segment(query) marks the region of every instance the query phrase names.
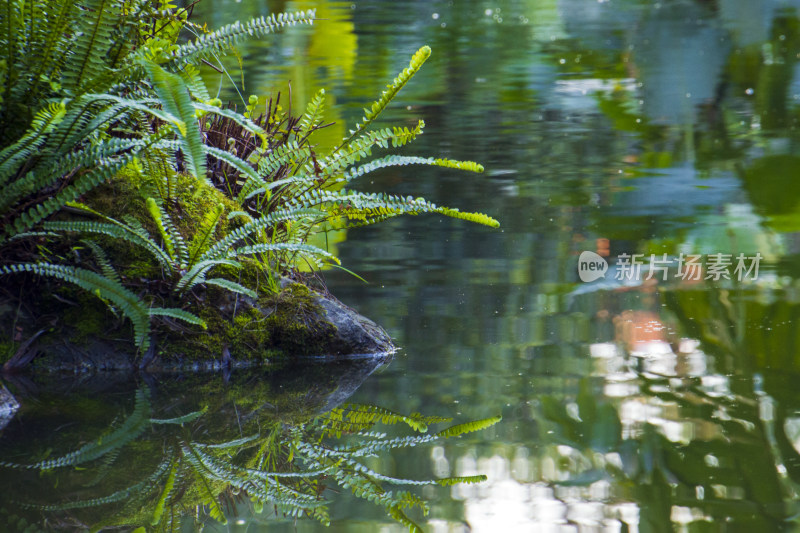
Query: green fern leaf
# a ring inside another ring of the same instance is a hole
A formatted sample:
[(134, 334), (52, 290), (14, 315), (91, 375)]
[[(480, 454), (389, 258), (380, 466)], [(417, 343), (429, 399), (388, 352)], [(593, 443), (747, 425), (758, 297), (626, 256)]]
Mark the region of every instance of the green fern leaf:
[(457, 484), (471, 484), (483, 482), (487, 480), (487, 475), (475, 475), (473, 476), (463, 476), (451, 477), (439, 479), (435, 481), (438, 485), (445, 486), (451, 486)]
[(299, 139), (304, 139), (316, 128), (322, 123), (325, 95), (325, 89), (320, 89), (311, 100), (307, 106), (306, 110), (299, 123), (299, 129), (296, 136)]
[(161, 520), (166, 504), (167, 499), (173, 490), (177, 471), (178, 464), (176, 460), (172, 466), (161, 494), (156, 504), (156, 505), (151, 522), (151, 525), (157, 525)]
[(158, 205), (153, 197), (147, 199), (146, 203), (148, 210), (156, 224), (164, 243), (166, 249), (173, 262), (183, 269), (188, 267), (188, 249), (182, 237), (166, 212), (162, 207)]
[(15, 143), (7, 147), (0, 152), (0, 186), (6, 184), (22, 163), (29, 159), (43, 144), (47, 139), (47, 134), (54, 129), (63, 118), (66, 112), (65, 103), (51, 103), (36, 114), (26, 134)]
[(144, 61), (143, 64), (164, 108), (172, 115), (180, 120), (178, 130), (182, 143), (182, 150), (188, 171), (196, 178), (206, 180), (206, 165), (200, 129), (195, 114), (195, 108), (192, 102), (190, 94), (184, 82), (180, 76), (168, 72), (152, 62)]
[(446, 429), (436, 434), (437, 437), (447, 438), (477, 431), (493, 426), (502, 420), (502, 415), (456, 425)]
[(134, 329), (136, 343), (142, 351), (146, 351), (149, 345), (149, 314), (143, 302), (134, 294), (117, 282), (103, 276), (87, 270), (67, 266), (45, 263), (35, 264), (27, 263), (14, 265), (0, 266), (0, 275), (29, 272), (39, 275), (54, 277), (74, 284), (94, 294), (95, 290), (100, 297), (110, 301), (117, 307), (130, 319)]
[(112, 34), (116, 22), (120, 17), (119, 9), (120, 3), (115, 0), (83, 0), (85, 8), (78, 20), (78, 26), (73, 33), (77, 36), (72, 46), (70, 60), (65, 63), (63, 74), (63, 84), (75, 94), (80, 94), (102, 75), (108, 75), (106, 57), (113, 41)]
[(148, 312), (150, 316), (165, 316), (177, 319), (182, 320), (188, 323), (201, 326), (203, 329), (207, 329), (207, 325), (203, 320), (192, 313), (181, 309), (173, 308), (150, 308)]
[(202, 255), (200, 259), (203, 260), (218, 259), (230, 256), (234, 248), (236, 243), (252, 237), (258, 234), (268, 228), (285, 221), (292, 220), (313, 219), (324, 215), (320, 210), (299, 207), (297, 208), (288, 208), (275, 211), (267, 215), (249, 222), (233, 231), (210, 247), (207, 252)]
[(315, 10), (309, 10), (255, 18), (243, 24), (238, 21), (208, 34), (203, 35), (196, 40), (179, 46), (171, 53), (170, 67), (180, 68), (183, 64), (192, 63), (196, 64), (204, 59), (212, 59), (217, 55), (232, 48), (240, 41), (245, 38), (259, 37), (276, 31), (284, 27), (299, 24), (312, 24), (314, 20)]
[(242, 265), (236, 261), (229, 259), (203, 259), (193, 265), (181, 278), (175, 286), (175, 291), (181, 293), (189, 290), (196, 285), (205, 282), (205, 278), (208, 272), (217, 265), (225, 265), (240, 269)]
[(321, 257), (327, 259), (337, 264), (341, 264), (340, 260), (335, 256), (327, 251), (312, 245), (289, 243), (260, 243), (241, 247), (229, 253), (233, 257), (279, 251), (298, 253), (313, 260), (319, 267), (321, 265), (316, 257)]
[(87, 444), (75, 451), (61, 457), (42, 461), (37, 463), (24, 465), (9, 463), (1, 463), (4, 465), (13, 468), (44, 470), (69, 466), (74, 466), (88, 462), (98, 458), (125, 445), (143, 433), (148, 426), (150, 407), (145, 389), (138, 389), (136, 396), (134, 410), (121, 426), (109, 434), (104, 436), (96, 441)]
[(366, 129), (386, 107), (396, 95), (420, 69), (431, 53), (431, 49), (427, 46), (423, 46), (412, 57), (408, 67), (402, 71), (382, 93), (380, 98), (367, 109), (361, 123), (359, 123), (349, 137), (345, 138), (339, 149), (349, 144), (352, 140)]
[(210, 279), (206, 279), (204, 283), (217, 286), (227, 289), (232, 292), (242, 294), (254, 299), (258, 299), (258, 293), (255, 291), (230, 280), (219, 278), (214, 278)]
[(206, 408), (200, 410), (192, 412), (182, 416), (168, 419), (157, 419), (151, 418), (150, 421), (151, 424), (160, 425), (182, 425), (189, 422), (193, 421), (201, 417), (207, 412)]
[(189, 246), (188, 253), (188, 264), (194, 264), (200, 256), (208, 250), (215, 231), (224, 211), (224, 205), (220, 202), (214, 209), (206, 213), (197, 230)]
[(121, 280), (118, 274), (111, 264), (107, 254), (105, 252), (98, 244), (90, 240), (86, 239), (81, 241), (91, 249), (101, 269), (102, 274), (107, 278), (121, 284)]

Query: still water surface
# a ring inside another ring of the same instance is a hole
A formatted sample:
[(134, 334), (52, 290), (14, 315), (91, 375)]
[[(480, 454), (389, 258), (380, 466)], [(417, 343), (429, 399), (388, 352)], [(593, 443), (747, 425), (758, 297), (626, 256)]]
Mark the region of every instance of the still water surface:
[[(343, 385), (305, 394), (295, 378), (287, 379), (295, 402), (283, 412), (323, 413), (358, 387), (348, 401), (468, 421), (502, 414), (503, 422), (469, 435), (381, 454), (369, 467), (396, 477), (419, 479), (486, 473), (484, 484), (417, 488), (430, 505), (429, 515), (408, 513), (427, 531), (789, 531), (798, 529), (800, 478), (800, 169), (800, 2), (785, 0), (693, 0), (305, 1), (203, 0), (194, 13), (211, 27), (272, 11), (317, 8), (318, 23), (311, 29), (295, 28), (268, 41), (242, 46), (244, 96), (283, 93), (282, 100), (300, 113), (317, 89), (326, 87), (333, 126), (323, 132), (333, 144), (422, 44), (432, 46), (433, 56), (383, 117), (381, 125), (427, 123), (425, 135), (402, 153), (477, 160), (487, 167), (483, 176), (408, 167), (373, 175), (355, 186), (363, 190), (419, 195), (438, 203), (487, 213), (503, 223), (498, 231), (432, 217), (408, 217), (332, 236), (331, 249), (369, 284), (336, 270), (325, 274), (331, 292), (385, 327), (402, 349), (389, 364), (371, 374), (361, 369)], [(36, 434), (39, 457), (47, 447), (69, 452), (134, 406), (134, 384), (125, 392), (40, 397), (3, 435)], [(377, 506), (348, 496), (330, 492), (331, 531), (403, 531)], [(242, 424), (230, 405), (255, 413), (253, 396), (270, 405), (284, 381), (271, 379), (268, 393), (246, 392), (262, 381), (242, 377), (207, 387), (225, 396), (214, 424)], [(206, 521), (206, 531), (325, 531), (316, 522), (257, 514), (241, 500), (224, 528)], [(604, 279), (582, 283), (577, 260), (583, 251), (594, 251), (611, 263)], [(195, 392), (174, 383), (152, 387), (159, 405), (178, 405)], [(695, 281), (678, 262), (695, 254), (705, 263)], [(627, 269), (623, 259), (637, 253), (644, 264), (638, 277)], [(85, 421), (73, 414), (79, 402), (92, 403)], [(735, 270), (739, 254), (749, 268), (757, 261), (759, 272)], [(731, 266), (714, 276), (713, 262)], [(122, 453), (118, 466), (136, 468)], [(109, 412), (98, 410), (97, 399), (103, 398)]]

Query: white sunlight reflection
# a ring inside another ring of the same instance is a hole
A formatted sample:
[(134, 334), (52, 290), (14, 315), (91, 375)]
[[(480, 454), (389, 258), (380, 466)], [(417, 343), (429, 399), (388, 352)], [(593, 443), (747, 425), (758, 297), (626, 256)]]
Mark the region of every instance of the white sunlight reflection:
[[(546, 450), (532, 450), (524, 446), (499, 450), (489, 457), (481, 457), (474, 449), (451, 461), (455, 475), (487, 474), (488, 479), (484, 484), (452, 486), (452, 497), (464, 503), (465, 523), (434, 530), (503, 533), (528, 532), (604, 532), (639, 531), (640, 511), (635, 501), (629, 501), (607, 480), (603, 478), (577, 486), (559, 484), (587, 470), (587, 464), (622, 466), (622, 460), (616, 452), (590, 455), (567, 446), (548, 446)], [(680, 388), (684, 379), (701, 377), (702, 388), (710, 395), (731, 395), (727, 376), (708, 374), (709, 364), (696, 339), (672, 339), (665, 336), (668, 329), (655, 322), (651, 314), (639, 316), (631, 314), (625, 318), (631, 322), (622, 328), (632, 336), (587, 346), (594, 363), (592, 374), (603, 381), (603, 396), (616, 405), (622, 425), (622, 437), (629, 438), (639, 434), (645, 424), (655, 426), (671, 441), (685, 443), (693, 439), (710, 439), (718, 437), (719, 428), (712, 423), (683, 416), (677, 404), (642, 393), (639, 375), (649, 375), (668, 379), (661, 387), (667, 389)], [(671, 513), (674, 524), (685, 525), (704, 518), (698, 509), (674, 506)], [(800, 420), (790, 420), (796, 441), (800, 441)], [(439, 464), (446, 460), (440, 450), (433, 450), (432, 459)], [(726, 494), (736, 487), (718, 486), (714, 492)]]

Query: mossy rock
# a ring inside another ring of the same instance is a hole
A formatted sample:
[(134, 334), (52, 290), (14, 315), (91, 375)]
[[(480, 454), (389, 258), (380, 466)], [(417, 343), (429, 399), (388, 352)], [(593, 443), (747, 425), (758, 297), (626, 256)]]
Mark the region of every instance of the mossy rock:
[[(323, 295), (289, 279), (283, 279), (281, 292), (254, 300), (222, 291), (209, 290), (207, 304), (197, 312), (208, 325), (208, 330), (201, 333), (178, 335), (172, 332), (159, 341), (159, 350), (143, 364), (150, 370), (178, 367), (207, 367), (210, 362), (218, 362), (223, 366), (234, 364), (242, 366), (257, 364), (286, 362), (301, 357), (339, 358), (356, 355), (384, 354), (395, 350), (390, 338), (384, 330), (331, 296)], [(229, 316), (231, 307), (236, 311)]]
[[(380, 356), (394, 350), (391, 339), (382, 328), (330, 296), (320, 294), (299, 283), (284, 278), (281, 291), (257, 301), (213, 288), (203, 292), (200, 309), (194, 309), (208, 325), (207, 331), (194, 328), (175, 329), (175, 324), (154, 324), (155, 335), (150, 351), (145, 354), (138, 353), (125, 321), (117, 320), (121, 329), (111, 334), (104, 328), (110, 325), (99, 300), (93, 303), (91, 295), (81, 293), (83, 306), (63, 309), (58, 313), (61, 323), (40, 337), (32, 348), (39, 352), (27, 369), (34, 372), (68, 371), (83, 372), (129, 370), (165, 371), (188, 370), (216, 370), (288, 363), (303, 358), (345, 359), (354, 356)], [(83, 323), (89, 315), (91, 324)]]

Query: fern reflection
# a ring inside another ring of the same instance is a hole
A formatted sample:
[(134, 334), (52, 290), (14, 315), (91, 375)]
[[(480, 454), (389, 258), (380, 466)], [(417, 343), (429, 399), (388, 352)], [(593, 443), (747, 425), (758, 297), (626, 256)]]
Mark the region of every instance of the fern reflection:
[(152, 393), (142, 387), (135, 392), (134, 408), (86, 443), (64, 454), (29, 461), (1, 461), (3, 493), (16, 495), (7, 505), (26, 515), (23, 519), (56, 529), (129, 527), (144, 531), (173, 531), (191, 523), (197, 529), (215, 522), (224, 524), (243, 512), (272, 515), (272, 519), (308, 517), (326, 525), (330, 523), (329, 507), (332, 490), (351, 492), (355, 497), (372, 502), (412, 531), (420, 530), (412, 516), (428, 514), (428, 505), (420, 496), (402, 486), (441, 485), (481, 482), (483, 475), (422, 480), (404, 479), (367, 467), (368, 459), (398, 448), (412, 447), (484, 429), (500, 421), (500, 416), (434, 429), (430, 426), (447, 424), (451, 418), (396, 413), (374, 405), (346, 404), (308, 415), (313, 405), (302, 407), (302, 392), (294, 388), (265, 402), (263, 396), (252, 402), (218, 403), (212, 398), (200, 408), (171, 418), (160, 418)]

